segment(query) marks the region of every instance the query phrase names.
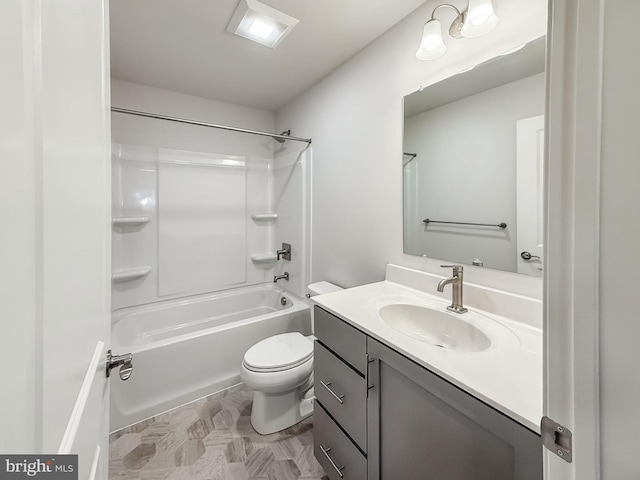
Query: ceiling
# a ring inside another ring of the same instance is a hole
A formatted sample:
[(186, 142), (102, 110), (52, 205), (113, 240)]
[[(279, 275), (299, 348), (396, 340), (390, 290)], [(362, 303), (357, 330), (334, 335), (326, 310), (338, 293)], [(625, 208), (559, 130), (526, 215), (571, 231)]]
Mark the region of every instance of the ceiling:
[(426, 0), (261, 0), (267, 4), (301, 21), (275, 50), (224, 31), (240, 0), (110, 0), (111, 71), (113, 78), (275, 112), (313, 85), (422, 4)]

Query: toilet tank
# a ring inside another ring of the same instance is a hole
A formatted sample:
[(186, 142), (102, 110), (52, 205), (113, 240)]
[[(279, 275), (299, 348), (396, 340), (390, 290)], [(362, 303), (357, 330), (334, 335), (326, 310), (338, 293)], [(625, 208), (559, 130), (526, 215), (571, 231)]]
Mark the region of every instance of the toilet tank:
[[(341, 287), (326, 281), (322, 281), (308, 285), (308, 296), (311, 297), (318, 295), (322, 295), (342, 290), (343, 288)], [(311, 312), (311, 325), (312, 333), (315, 333), (314, 313), (312, 307)]]
[(325, 281), (313, 283), (307, 286), (310, 296), (314, 296), (319, 295), (330, 293), (337, 291), (344, 289), (343, 288), (329, 282)]

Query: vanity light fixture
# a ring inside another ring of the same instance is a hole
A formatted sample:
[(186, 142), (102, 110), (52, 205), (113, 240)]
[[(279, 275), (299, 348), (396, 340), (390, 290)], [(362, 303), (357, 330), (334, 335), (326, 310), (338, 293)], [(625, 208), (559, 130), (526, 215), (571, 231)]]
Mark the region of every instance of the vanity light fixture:
[(225, 31), (233, 33), (271, 48), (275, 49), (279, 44), (297, 24), (299, 20), (256, 0), (241, 0), (233, 15)]
[(499, 20), (494, 12), (491, 0), (470, 0), (467, 10), (462, 12), (452, 4), (443, 4), (434, 8), (430, 19), (424, 26), (421, 43), (416, 53), (416, 57), (421, 60), (432, 60), (441, 57), (446, 51), (446, 46), (443, 41), (441, 23), (435, 16), (436, 11), (441, 8), (450, 8), (456, 11), (457, 16), (449, 28), (449, 35), (455, 39), (476, 37), (486, 34), (495, 28)]

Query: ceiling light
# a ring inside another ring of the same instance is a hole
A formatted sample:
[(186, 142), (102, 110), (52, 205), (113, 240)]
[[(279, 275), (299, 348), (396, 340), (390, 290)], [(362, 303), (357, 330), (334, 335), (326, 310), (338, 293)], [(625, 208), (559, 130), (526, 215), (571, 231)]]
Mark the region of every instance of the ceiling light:
[(233, 33), (271, 48), (276, 48), (278, 45), (298, 22), (298, 20), (256, 0), (241, 0), (232, 17), (225, 31)]
[(248, 29), (249, 34), (264, 39), (268, 39), (272, 35), (274, 31), (277, 27), (272, 24), (265, 21), (259, 18), (258, 18), (253, 21), (251, 25)]
[(499, 21), (493, 10), (491, 0), (469, 0), (468, 10), (462, 12), (452, 5), (448, 4), (440, 5), (434, 8), (430, 19), (424, 26), (422, 39), (416, 54), (417, 59), (430, 60), (441, 57), (446, 51), (446, 46), (443, 41), (440, 21), (435, 18), (436, 11), (440, 8), (451, 8), (458, 14), (449, 29), (449, 35), (455, 39), (480, 36), (494, 29)]

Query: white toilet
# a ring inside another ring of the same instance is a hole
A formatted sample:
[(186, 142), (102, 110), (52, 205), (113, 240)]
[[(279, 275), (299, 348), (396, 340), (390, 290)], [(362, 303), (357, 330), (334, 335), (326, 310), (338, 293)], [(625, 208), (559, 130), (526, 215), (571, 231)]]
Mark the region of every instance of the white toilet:
[[(255, 391), (251, 415), (252, 426), (259, 433), (265, 435), (286, 429), (313, 414), (313, 336), (306, 337), (297, 332), (274, 335), (255, 344), (245, 353), (241, 369), (241, 379), (247, 386)], [(342, 288), (328, 282), (319, 282), (307, 286), (311, 297), (340, 290)], [(313, 311), (312, 313), (312, 331), (313, 329)]]

